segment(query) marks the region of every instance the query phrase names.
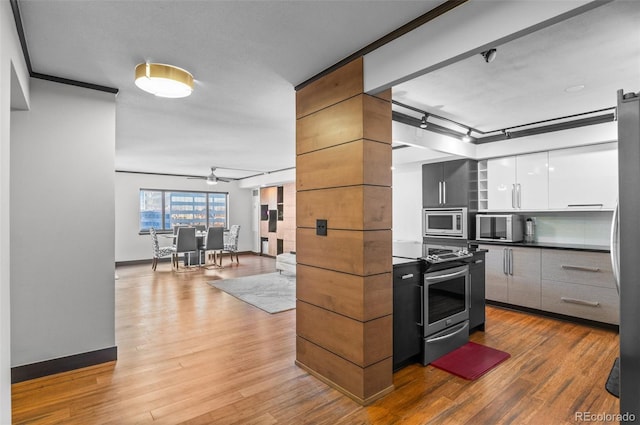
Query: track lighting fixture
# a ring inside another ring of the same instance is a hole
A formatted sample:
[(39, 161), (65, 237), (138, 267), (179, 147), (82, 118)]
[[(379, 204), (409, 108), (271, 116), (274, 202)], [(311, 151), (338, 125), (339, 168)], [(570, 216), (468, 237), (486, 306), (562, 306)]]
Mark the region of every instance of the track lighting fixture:
[(425, 129), (427, 128), (428, 124), (427, 122), (428, 114), (424, 114), (426, 115), (423, 115), (422, 120), (421, 118), (420, 128)]
[(487, 64), (491, 62), (495, 59), (497, 52), (498, 51), (494, 48), (488, 50), (487, 51), (481, 52), (481, 54)]
[[(617, 111), (615, 107), (611, 107), (559, 117), (524, 124), (514, 125), (500, 129), (481, 130), (464, 123), (456, 121), (450, 118), (431, 113), (427, 113), (422, 109), (393, 100), (393, 104), (410, 110), (423, 115), (419, 123), (415, 114), (408, 115), (393, 111), (393, 120), (424, 129), (429, 125), (429, 131), (449, 135), (465, 142), (484, 143), (491, 141), (506, 140), (538, 134), (583, 126), (609, 122), (617, 120)], [(458, 130), (451, 130), (450, 126), (441, 126), (439, 121), (445, 121), (455, 125)], [(606, 111), (610, 111), (610, 114), (601, 114)], [(428, 118), (432, 118), (431, 122), (427, 122)], [(463, 129), (467, 129), (466, 134)], [(640, 91), (637, 96), (640, 97)]]

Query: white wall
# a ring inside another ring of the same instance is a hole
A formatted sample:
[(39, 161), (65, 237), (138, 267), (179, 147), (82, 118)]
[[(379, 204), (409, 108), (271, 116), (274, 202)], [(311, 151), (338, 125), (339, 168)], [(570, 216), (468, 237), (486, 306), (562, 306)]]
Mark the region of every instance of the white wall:
[[(229, 224), (237, 224), (241, 226), (238, 247), (240, 251), (253, 251), (252, 231), (252, 224), (253, 210), (251, 189), (239, 188), (238, 182), (221, 182), (214, 186), (210, 186), (203, 180), (181, 177), (119, 172), (115, 172), (115, 196), (116, 200), (115, 215), (115, 261), (119, 262), (151, 259), (153, 253), (149, 234), (139, 235), (139, 189), (146, 189), (191, 190), (198, 191), (217, 191), (229, 193)], [(161, 245), (170, 244), (170, 240), (164, 241), (160, 239)]]
[(28, 105), (29, 93), (29, 78), (19, 42), (9, 1), (1, 1), (0, 6), (0, 424), (11, 424), (11, 334), (10, 277), (10, 137), (11, 109), (16, 107), (18, 102), (21, 109)]
[(422, 229), (421, 214), (422, 210), (422, 165), (418, 163), (410, 163), (412, 164), (399, 165), (395, 166), (392, 175), (392, 214), (393, 218), (392, 229), (392, 236), (394, 241), (422, 241), (421, 233)]
[(17, 366), (108, 348), (115, 347), (114, 232), (115, 95), (36, 79), (31, 79), (31, 111), (12, 113), (11, 146), (11, 364)]

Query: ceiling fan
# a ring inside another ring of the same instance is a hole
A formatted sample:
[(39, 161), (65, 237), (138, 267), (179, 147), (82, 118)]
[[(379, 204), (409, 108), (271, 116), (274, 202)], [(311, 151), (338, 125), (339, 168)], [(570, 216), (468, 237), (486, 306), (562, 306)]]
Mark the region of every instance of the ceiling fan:
[(229, 182), (232, 180), (228, 178), (224, 178), (216, 176), (215, 173), (216, 167), (211, 167), (211, 172), (208, 176), (194, 177), (189, 177), (187, 178), (194, 179), (202, 179), (206, 180), (206, 183), (210, 185), (214, 185), (218, 183), (219, 181), (224, 182)]

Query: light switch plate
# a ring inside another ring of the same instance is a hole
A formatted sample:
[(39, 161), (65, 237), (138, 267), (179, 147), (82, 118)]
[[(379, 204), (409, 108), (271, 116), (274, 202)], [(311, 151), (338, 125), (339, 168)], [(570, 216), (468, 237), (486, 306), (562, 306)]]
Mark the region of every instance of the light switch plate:
[(316, 222), (316, 235), (321, 236), (327, 236), (327, 220), (325, 219), (317, 219)]

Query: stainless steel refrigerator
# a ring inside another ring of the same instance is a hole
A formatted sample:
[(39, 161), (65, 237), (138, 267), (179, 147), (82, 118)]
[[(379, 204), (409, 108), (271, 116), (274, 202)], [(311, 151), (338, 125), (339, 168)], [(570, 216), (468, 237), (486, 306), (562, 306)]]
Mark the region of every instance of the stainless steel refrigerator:
[(619, 204), (618, 208), (619, 220), (619, 239), (614, 250), (614, 267), (617, 260), (619, 267), (620, 317), (620, 414), (634, 415), (636, 421), (640, 422), (640, 93), (625, 93), (619, 89), (617, 96), (619, 184)]

